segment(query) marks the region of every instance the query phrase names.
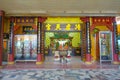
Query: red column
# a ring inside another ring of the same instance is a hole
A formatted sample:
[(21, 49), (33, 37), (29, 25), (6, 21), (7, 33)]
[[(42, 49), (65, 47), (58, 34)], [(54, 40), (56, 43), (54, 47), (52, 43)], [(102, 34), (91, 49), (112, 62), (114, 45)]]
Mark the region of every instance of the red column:
[(3, 23), (4, 19), (4, 11), (0, 11), (0, 69), (2, 66), (2, 59), (3, 47), (3, 33), (4, 21)]
[(14, 18), (12, 16), (10, 19), (10, 28), (9, 41), (9, 47), (8, 60), (8, 64), (14, 64)]
[(90, 24), (89, 17), (86, 21), (86, 41), (87, 49), (86, 53), (87, 51), (86, 56), (86, 64), (91, 64), (91, 44), (90, 40), (91, 42), (90, 37)]
[(97, 61), (100, 60), (100, 56), (99, 47), (99, 32), (97, 32), (96, 35), (96, 59)]
[[(42, 62), (42, 56), (40, 52), (40, 45), (41, 33), (41, 24), (38, 20), (37, 31), (37, 59), (36, 64), (41, 64)], [(39, 21), (39, 18), (38, 19)]]
[(119, 56), (118, 51), (116, 51), (117, 46), (116, 48), (117, 44), (113, 43), (115, 42), (115, 37), (114, 39), (115, 36), (113, 31), (112, 34), (112, 38), (113, 42), (112, 40), (113, 46), (112, 50), (113, 48), (113, 63), (115, 64), (119, 64)]
[(42, 23), (47, 19), (45, 18), (39, 17), (38, 20), (37, 33), (37, 59), (36, 64), (41, 64), (44, 60), (44, 43), (43, 45), (44, 41), (44, 37), (43, 35), (44, 33), (44, 29), (42, 25)]
[(112, 41), (113, 45), (113, 49), (112, 47), (113, 51), (113, 63), (115, 64), (119, 64), (119, 54), (118, 45), (117, 32), (117, 25), (114, 17), (113, 19), (113, 28), (112, 37), (113, 43)]
[(86, 50), (86, 54), (85, 59), (86, 57), (85, 62), (87, 64), (91, 64), (91, 46), (90, 33), (90, 18), (88, 17), (84, 17), (80, 19), (86, 24), (86, 47), (87, 45)]

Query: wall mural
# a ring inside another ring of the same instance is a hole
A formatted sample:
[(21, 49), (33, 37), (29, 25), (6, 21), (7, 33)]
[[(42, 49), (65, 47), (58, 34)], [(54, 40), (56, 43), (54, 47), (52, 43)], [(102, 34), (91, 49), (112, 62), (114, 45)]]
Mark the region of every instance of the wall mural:
[[(72, 39), (72, 46), (75, 47), (79, 47), (79, 46), (81, 43), (81, 39), (80, 32), (68, 32), (68, 34), (70, 37), (74, 37)], [(55, 32), (46, 32), (45, 35), (45, 47), (49, 48), (48, 47), (50, 46), (51, 40), (50, 38), (55, 36), (58, 37), (60, 36), (55, 35)], [(62, 36), (65, 37), (65, 36), (66, 35)], [(62, 32), (61, 31), (61, 33), (62, 33)], [(57, 38), (56, 37), (56, 39), (57, 39)]]
[(81, 44), (81, 35), (80, 37), (81, 33), (79, 32), (46, 32), (45, 35), (45, 48), (48, 49), (52, 49), (52, 51), (57, 50), (66, 50), (70, 48), (76, 49), (74, 48), (80, 48)]

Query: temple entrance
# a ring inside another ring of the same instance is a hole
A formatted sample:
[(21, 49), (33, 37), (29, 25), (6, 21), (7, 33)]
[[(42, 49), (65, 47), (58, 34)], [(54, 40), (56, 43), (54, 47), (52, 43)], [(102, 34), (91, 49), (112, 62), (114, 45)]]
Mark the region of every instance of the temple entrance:
[[(13, 55), (15, 59), (14, 60), (19, 62), (20, 61), (27, 62), (32, 61), (36, 62), (39, 56), (37, 53), (41, 54), (40, 55), (40, 58), (39, 58), (41, 62), (44, 62), (44, 59), (47, 62), (46, 56), (52, 56), (53, 60), (59, 56), (60, 58), (62, 55), (63, 59), (66, 55), (67, 58), (70, 58), (74, 56), (79, 56), (79, 58), (80, 59), (81, 59), (80, 56), (82, 56), (81, 51), (81, 47), (83, 49), (82, 44), (83, 40), (82, 35), (83, 37), (82, 27), (85, 27), (83, 22), (82, 24), (82, 22), (79, 17), (77, 18), (66, 18), (62, 17), (62, 18), (49, 18), (43, 23), (40, 22), (39, 25), (36, 26), (32, 24), (24, 24), (20, 23), (13, 27), (15, 28), (14, 33), (14, 42), (12, 39), (11, 43), (15, 42), (14, 43), (14, 52), (12, 54), (14, 53), (14, 55)], [(57, 21), (55, 20), (53, 19), (57, 19)], [(83, 53), (85, 51), (82, 51), (82, 52)], [(84, 35), (86, 35), (85, 32)], [(39, 36), (38, 34), (39, 32)], [(44, 56), (45, 54), (45, 58)]]
[(112, 36), (111, 32), (107, 26), (96, 26), (93, 30), (92, 32), (91, 41), (92, 42), (91, 47), (92, 45), (91, 53), (92, 59), (93, 61), (97, 61), (101, 63), (101, 62), (106, 61), (112, 61), (113, 51), (112, 53), (113, 49), (111, 46), (113, 45), (113, 44), (111, 40)]
[[(63, 59), (64, 61), (64, 59), (68, 61), (75, 61), (71, 59), (74, 57), (79, 56), (78, 60), (76, 61), (80, 61), (81, 57), (80, 59), (81, 55), (83, 58), (83, 54), (80, 52), (85, 52), (83, 51), (82, 51), (83, 47), (81, 46), (83, 41), (82, 38), (83, 34), (82, 29), (82, 27), (85, 27), (83, 22), (81, 21), (79, 17), (48, 17), (48, 19), (44, 22), (43, 27), (44, 25), (44, 39), (43, 37), (44, 41), (44, 52), (46, 56), (46, 58), (51, 56), (53, 61), (53, 62), (58, 61), (62, 62)], [(87, 32), (83, 33), (86, 35), (85, 33)], [(49, 60), (51, 60), (50, 58)]]
[(81, 54), (81, 43), (82, 45), (81, 40), (81, 32), (66, 32), (63, 31), (59, 32), (45, 32), (45, 55), (48, 56), (52, 56), (56, 62), (57, 61), (60, 60), (56, 58), (59, 58), (61, 56), (67, 56), (71, 57), (76, 56), (80, 56)]
[(22, 25), (16, 29), (20, 31), (15, 31), (14, 40), (15, 48), (14, 52), (15, 50), (15, 61), (18, 62), (22, 62), (20, 61), (24, 62), (28, 61), (26, 62), (32, 62), (30, 61), (36, 62), (37, 56), (37, 35), (35, 29), (31, 28), (33, 27), (29, 25), (30, 26), (26, 25)]

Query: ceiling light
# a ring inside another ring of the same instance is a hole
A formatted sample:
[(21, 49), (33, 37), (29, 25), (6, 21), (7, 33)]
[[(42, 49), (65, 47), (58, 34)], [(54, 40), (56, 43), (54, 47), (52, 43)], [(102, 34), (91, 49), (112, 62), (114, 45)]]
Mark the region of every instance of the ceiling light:
[(65, 13), (65, 11), (60, 11), (54, 10), (56, 11), (47, 11), (47, 13)]
[(116, 11), (101, 11), (101, 13), (119, 13)]
[(83, 11), (83, 13), (100, 13), (100, 11)]
[(72, 14), (77, 13), (82, 13), (82, 11), (65, 11), (65, 13), (74, 13)]
[(47, 13), (47, 11), (30, 11), (30, 13), (38, 13), (36, 14), (41, 13)]

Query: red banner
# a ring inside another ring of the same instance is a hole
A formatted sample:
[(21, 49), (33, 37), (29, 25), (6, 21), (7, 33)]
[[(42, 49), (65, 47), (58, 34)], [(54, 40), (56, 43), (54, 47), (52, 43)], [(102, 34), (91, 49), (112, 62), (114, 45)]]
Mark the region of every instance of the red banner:
[(92, 23), (94, 24), (98, 23), (107, 24), (111, 24), (113, 20), (113, 18), (111, 17), (92, 17)]

